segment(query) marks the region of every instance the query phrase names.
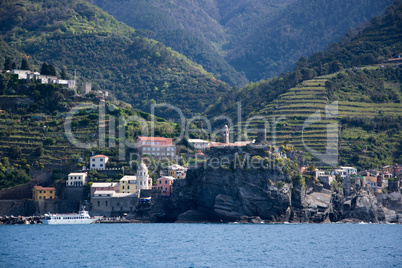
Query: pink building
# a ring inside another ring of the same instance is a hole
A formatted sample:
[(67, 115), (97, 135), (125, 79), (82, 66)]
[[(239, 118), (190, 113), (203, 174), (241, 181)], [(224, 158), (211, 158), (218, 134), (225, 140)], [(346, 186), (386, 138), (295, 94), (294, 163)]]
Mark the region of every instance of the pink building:
[(172, 192), (172, 187), (174, 179), (174, 177), (170, 176), (163, 176), (157, 180), (157, 188), (161, 190), (161, 195), (164, 196), (171, 196)]

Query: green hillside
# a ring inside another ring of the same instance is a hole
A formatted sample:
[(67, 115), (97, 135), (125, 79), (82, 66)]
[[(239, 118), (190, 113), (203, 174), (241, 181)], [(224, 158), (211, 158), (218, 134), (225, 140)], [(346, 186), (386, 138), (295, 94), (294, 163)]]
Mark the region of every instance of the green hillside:
[[(119, 168), (123, 165), (127, 166), (128, 154), (131, 150), (127, 148), (124, 161), (120, 161), (118, 152), (119, 144), (119, 117), (123, 119), (126, 140), (134, 144), (134, 138), (142, 133), (142, 128), (140, 124), (135, 122), (126, 122), (126, 117), (137, 116), (146, 122), (150, 131), (153, 117), (149, 114), (132, 108), (129, 104), (119, 101), (105, 101), (105, 120), (99, 119), (99, 107), (102, 103), (96, 94), (92, 93), (85, 97), (74, 96), (74, 92), (53, 84), (41, 84), (17, 79), (15, 75), (1, 74), (0, 101), (0, 188), (13, 186), (27, 181), (26, 173), (30, 169), (38, 169), (45, 168), (56, 169), (64, 165), (72, 165), (79, 169), (82, 164), (87, 164), (88, 159), (92, 152), (105, 154), (111, 157), (109, 168)], [(179, 135), (180, 128), (174, 123), (155, 117), (155, 136), (174, 137)], [(78, 142), (89, 144), (86, 148), (81, 148), (72, 143), (68, 138), (65, 126), (66, 120), (72, 108), (80, 105), (81, 109), (71, 119), (72, 135)], [(105, 131), (105, 144), (99, 144), (100, 127)], [(111, 117), (115, 121), (114, 128), (110, 123)], [(15, 176), (10, 177), (14, 169), (16, 173)], [(82, 157), (84, 162), (77, 162)]]
[[(251, 83), (242, 89), (236, 91), (207, 108), (206, 115), (210, 117), (223, 114), (238, 122), (237, 109), (241, 102), (242, 128), (255, 129), (262, 121), (258, 116), (268, 119), (268, 141), (275, 141), (280, 144), (289, 143), (301, 150), (325, 154), (327, 141), (333, 141), (333, 146), (339, 146), (339, 150), (332, 150), (338, 156), (340, 164), (349, 164), (364, 168), (376, 167), (401, 161), (402, 141), (402, 73), (399, 62), (391, 63), (385, 60), (398, 54), (401, 50), (400, 26), (402, 6), (399, 2), (387, 10), (383, 16), (372, 19), (376, 22), (348, 41), (330, 47), (326, 52), (313, 55), (308, 59), (300, 59), (293, 72), (283, 73), (278, 77), (256, 83)], [(337, 102), (337, 115), (327, 118), (326, 106)], [(356, 61), (371, 56), (375, 61), (364, 67), (368, 63), (364, 61)], [(318, 117), (322, 119), (309, 125), (307, 120)], [(276, 125), (276, 133), (273, 133), (272, 124), (273, 120), (278, 121)], [(306, 153), (306, 158), (311, 161), (317, 161), (310, 155)], [(249, 131), (250, 137), (255, 137), (256, 131)], [(257, 117), (250, 122), (246, 120)], [(335, 128), (330, 124), (338, 124)], [(316, 55), (323, 55), (319, 59)], [(338, 46), (337, 50), (331, 49)]]
[[(38, 71), (39, 67), (36, 61), (50, 63), (61, 68), (65, 65), (71, 79), (75, 70), (80, 82), (88, 81), (93, 83), (93, 89), (105, 89), (111, 91), (117, 98), (125, 101), (140, 109), (150, 111), (150, 105), (154, 103), (169, 103), (178, 107), (187, 115), (201, 112), (217, 98), (230, 90), (228, 86), (204, 71), (202, 67), (193, 63), (185, 57), (156, 41), (139, 36), (134, 29), (120, 22), (87, 1), (82, 0), (68, 1), (52, 1), (48, 0), (34, 1), (13, 0), (0, 3), (0, 22), (1, 38), (13, 49), (28, 55), (31, 66)], [(1, 48), (0, 63), (7, 57), (12, 57), (13, 61), (19, 64), (23, 55), (8, 54), (6, 49)], [(161, 114), (167, 117), (172, 116), (171, 112), (167, 111)]]
[(332, 1), (320, 0), (230, 0), (202, 1), (178, 0), (169, 1), (153, 0), (94, 0), (96, 4), (119, 20), (139, 29), (145, 29), (144, 36), (151, 36), (185, 55), (216, 75), (220, 74), (220, 79), (228, 83), (239, 87), (244, 85), (245, 81), (244, 77), (251, 81), (256, 81), (269, 78), (292, 69), (295, 62), (302, 56), (308, 56), (317, 51), (325, 49), (331, 42), (339, 41), (348, 30), (370, 20), (374, 16), (380, 15), (394, 0), (336, 0)]

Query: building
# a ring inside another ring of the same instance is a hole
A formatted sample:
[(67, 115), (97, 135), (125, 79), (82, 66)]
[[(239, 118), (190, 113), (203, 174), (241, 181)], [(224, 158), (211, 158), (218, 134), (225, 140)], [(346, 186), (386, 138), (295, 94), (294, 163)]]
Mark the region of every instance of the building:
[(257, 132), (257, 136), (256, 141), (258, 143), (264, 143), (266, 140), (266, 125), (264, 124), (260, 124), (262, 125), (259, 125)]
[(164, 196), (171, 196), (172, 192), (172, 186), (175, 179), (174, 177), (170, 176), (166, 176), (159, 178), (157, 181), (157, 188), (161, 190), (161, 195)]
[(203, 151), (209, 147), (210, 143), (211, 142), (200, 139), (189, 139), (188, 141), (194, 148), (194, 149)]
[(223, 130), (222, 137), (222, 143), (227, 144), (231, 143), (230, 142), (230, 135), (229, 130), (227, 125), (225, 125)]
[(56, 190), (54, 187), (50, 187), (34, 186), (33, 191), (32, 189), (33, 195), (33, 200), (37, 201), (46, 200), (51, 200), (56, 198)]
[(138, 193), (118, 193), (114, 191), (96, 191), (91, 198), (92, 209), (91, 212), (92, 215), (103, 215), (107, 217), (114, 216), (122, 216), (127, 213), (132, 213), (135, 209), (138, 204)]
[(331, 175), (335, 175), (339, 174), (340, 175), (342, 179), (344, 179), (349, 175), (357, 175), (357, 169), (352, 167), (339, 167), (333, 171)]
[(137, 145), (137, 149), (140, 155), (141, 156), (142, 156), (146, 155), (154, 157), (174, 157), (176, 154), (176, 147), (174, 146), (171, 138), (155, 137), (138, 137), (136, 140)]
[(335, 176), (322, 174), (318, 176), (318, 180), (325, 186), (328, 187), (330, 187), (333, 181), (334, 181), (334, 177)]
[(137, 193), (138, 191), (137, 184), (137, 180), (136, 176), (124, 176), (124, 177), (120, 179), (119, 188), (119, 192), (122, 193)]
[(87, 174), (86, 172), (82, 172), (80, 173), (70, 173), (68, 176), (67, 183), (66, 181), (66, 186), (83, 186), (87, 184), (86, 178), (87, 180)]
[(168, 166), (167, 169), (161, 170), (160, 175), (163, 176), (170, 176), (176, 178), (174, 179), (180, 178), (184, 178), (186, 174), (187, 170), (188, 169), (184, 167), (177, 164), (175, 164)]
[(357, 175), (357, 169), (353, 167), (346, 167), (340, 166), (339, 168), (347, 172), (348, 175)]
[(91, 186), (91, 197), (94, 196), (95, 192), (100, 191), (98, 192), (105, 191), (119, 192), (119, 183), (115, 182), (102, 182), (100, 183), (93, 183)]
[(377, 192), (378, 180), (377, 176), (371, 176), (370, 173), (367, 172), (365, 176), (364, 177), (365, 181), (366, 179), (366, 184), (370, 185), (370, 187), (374, 190), (372, 191)]
[(85, 95), (89, 93), (90, 93), (90, 92), (92, 88), (91, 83), (83, 83), (81, 91), (82, 94)]
[(142, 161), (141, 163), (138, 167), (136, 176), (137, 182), (137, 189), (140, 190), (145, 190), (152, 189), (152, 180), (153, 179), (149, 178), (148, 169), (144, 163)]
[(109, 159), (110, 158), (104, 155), (95, 155), (90, 157), (90, 169), (105, 169), (106, 167), (106, 163), (107, 163)]

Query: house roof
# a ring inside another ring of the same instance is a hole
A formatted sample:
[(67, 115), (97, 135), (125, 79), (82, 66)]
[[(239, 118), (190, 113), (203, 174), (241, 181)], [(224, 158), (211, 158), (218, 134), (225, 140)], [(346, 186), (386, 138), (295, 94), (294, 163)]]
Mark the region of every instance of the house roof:
[(96, 156), (91, 156), (91, 158), (108, 158), (108, 156), (102, 155), (94, 155)]
[(188, 139), (188, 142), (193, 143), (209, 143), (211, 142), (200, 139)]
[(171, 176), (164, 176), (160, 178), (157, 179), (159, 180), (164, 179), (171, 180), (175, 180), (175, 178)]
[(136, 139), (139, 139), (143, 141), (172, 141), (172, 138), (156, 137), (146, 137), (140, 136)]
[(69, 176), (76, 176), (87, 175), (87, 173), (86, 172), (83, 172), (79, 173), (71, 173), (67, 175)]
[(53, 187), (46, 187), (38, 186), (34, 186), (34, 189), (39, 190), (49, 190), (54, 191), (57, 190)]
[(93, 183), (91, 187), (97, 188), (98, 187), (115, 187), (119, 185), (119, 183), (115, 182), (101, 182), (99, 183)]
[(123, 177), (119, 180), (121, 181), (136, 180), (137, 180), (136, 176), (127, 176), (127, 175)]
[(94, 192), (94, 195), (108, 195), (112, 196), (115, 192), (116, 191), (110, 191), (98, 190)]

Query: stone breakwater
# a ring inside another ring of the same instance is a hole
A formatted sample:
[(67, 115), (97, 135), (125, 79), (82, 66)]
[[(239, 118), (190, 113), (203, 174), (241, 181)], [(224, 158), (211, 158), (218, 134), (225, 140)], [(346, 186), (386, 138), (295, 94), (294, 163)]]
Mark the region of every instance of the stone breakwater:
[(6, 216), (4, 217), (0, 217), (0, 225), (9, 224), (13, 225), (18, 224), (42, 224), (42, 221), (43, 217), (41, 216), (27, 216), (29, 217), (21, 216)]

